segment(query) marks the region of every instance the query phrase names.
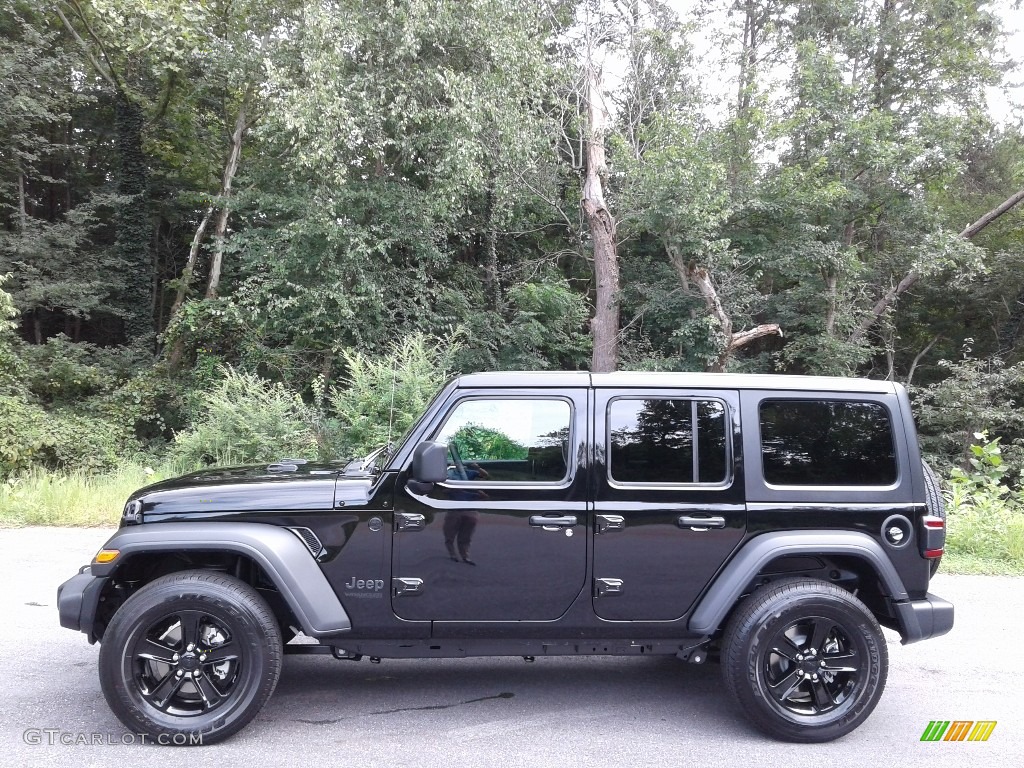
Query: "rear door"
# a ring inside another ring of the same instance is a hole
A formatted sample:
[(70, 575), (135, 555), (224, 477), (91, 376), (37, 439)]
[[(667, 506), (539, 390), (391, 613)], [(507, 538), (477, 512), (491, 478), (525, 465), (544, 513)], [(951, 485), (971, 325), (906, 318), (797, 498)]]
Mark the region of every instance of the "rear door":
[(425, 438), (449, 445), (449, 479), (426, 490), (400, 482), (396, 490), (395, 533), (393, 540), (393, 610), (399, 617), (411, 620), (493, 622), (508, 621), (551, 621), (560, 617), (586, 587), (588, 512), (586, 475), (583, 462), (587, 437), (587, 389), (552, 390), (543, 389), (456, 393), (436, 423), (430, 426)]
[(597, 389), (595, 403), (597, 460), (595, 468), (596, 490), (594, 531), (594, 609), (604, 619), (649, 621), (672, 620), (683, 616), (744, 536), (745, 530), (738, 395), (735, 391), (651, 390), (612, 391)]

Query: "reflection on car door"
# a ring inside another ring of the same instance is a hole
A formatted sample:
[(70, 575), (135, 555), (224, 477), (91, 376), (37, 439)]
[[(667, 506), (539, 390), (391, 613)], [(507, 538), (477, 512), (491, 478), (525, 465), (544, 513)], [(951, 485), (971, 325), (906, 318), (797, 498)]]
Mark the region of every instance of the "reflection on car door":
[(745, 518), (739, 457), (740, 449), (738, 395), (734, 391), (638, 390), (625, 393), (598, 390), (595, 403), (596, 427), (594, 562), (594, 608), (599, 617), (612, 620), (660, 621), (681, 618), (744, 536)]
[(541, 390), (454, 397), (443, 419), (426, 437), (449, 445), (449, 478), (423, 494), (405, 486), (403, 473), (397, 488), (393, 545), (393, 609), (399, 617), (411, 620), (452, 621), (551, 621), (560, 617), (586, 586), (588, 512), (586, 478), (581, 465), (587, 438), (587, 389), (550, 391)]

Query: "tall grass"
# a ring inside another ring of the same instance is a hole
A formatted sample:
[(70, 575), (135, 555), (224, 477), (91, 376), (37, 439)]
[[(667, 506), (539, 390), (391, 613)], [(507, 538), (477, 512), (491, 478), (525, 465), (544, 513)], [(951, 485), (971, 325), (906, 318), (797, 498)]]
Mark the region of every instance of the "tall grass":
[(34, 525), (47, 526), (116, 526), (128, 495), (140, 487), (157, 481), (175, 472), (170, 468), (157, 472), (147, 467), (129, 464), (108, 473), (92, 475), (84, 473), (61, 474), (37, 469), (0, 483), (0, 526), (15, 527)]

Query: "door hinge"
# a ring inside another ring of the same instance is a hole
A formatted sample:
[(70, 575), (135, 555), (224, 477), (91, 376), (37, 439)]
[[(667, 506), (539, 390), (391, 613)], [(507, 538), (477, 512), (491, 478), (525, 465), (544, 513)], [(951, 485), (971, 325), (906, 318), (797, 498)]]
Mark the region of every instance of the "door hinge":
[(392, 583), (392, 588), (393, 596), (397, 597), (405, 595), (413, 595), (422, 594), (423, 580), (419, 578), (393, 578)]
[(395, 526), (397, 531), (408, 531), (421, 530), (424, 528), (426, 520), (424, 514), (414, 513), (395, 513)]
[(619, 531), (624, 529), (625, 525), (625, 520), (623, 516), (619, 515), (596, 515), (596, 533), (601, 534), (610, 531)]
[(594, 596), (597, 597), (622, 594), (623, 590), (623, 580), (615, 578), (595, 578), (594, 585)]

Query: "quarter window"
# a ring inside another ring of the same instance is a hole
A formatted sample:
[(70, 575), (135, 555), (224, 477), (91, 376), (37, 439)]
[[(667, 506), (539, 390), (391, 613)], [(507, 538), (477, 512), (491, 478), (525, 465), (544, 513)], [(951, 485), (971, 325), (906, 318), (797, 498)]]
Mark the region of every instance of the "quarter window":
[(897, 479), (897, 465), (889, 412), (881, 404), (868, 402), (813, 400), (767, 400), (760, 404), (760, 425), (763, 473), (766, 482), (775, 485), (820, 486), (880, 486), (894, 484)]
[(727, 452), (725, 406), (720, 401), (706, 400), (658, 398), (646, 399), (618, 398), (609, 404), (609, 472), (612, 480), (619, 483), (679, 484), (702, 483), (721, 483), (726, 480)]
[(568, 401), (557, 399), (475, 398), (459, 402), (434, 439), (446, 443), (449, 449), (449, 480), (477, 483), (540, 482), (559, 482), (567, 477), (570, 439), (571, 407)]

